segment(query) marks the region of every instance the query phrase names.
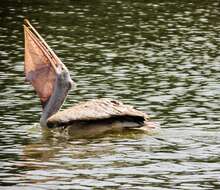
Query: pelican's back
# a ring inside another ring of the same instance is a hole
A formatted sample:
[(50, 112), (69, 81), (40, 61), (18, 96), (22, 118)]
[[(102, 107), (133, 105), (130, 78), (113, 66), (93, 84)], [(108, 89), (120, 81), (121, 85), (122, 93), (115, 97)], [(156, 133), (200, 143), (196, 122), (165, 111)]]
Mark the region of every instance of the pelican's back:
[(144, 125), (144, 122), (148, 120), (148, 115), (142, 112), (135, 109), (131, 106), (125, 105), (122, 103), (118, 101), (110, 99), (94, 99), (96, 100), (92, 100), (85, 102), (83, 102), (74, 106), (59, 112), (50, 117), (47, 122), (47, 126), (50, 127), (55, 127), (66, 126), (71, 125), (78, 122), (99, 122), (106, 121), (110, 122), (119, 121), (136, 122), (140, 127)]

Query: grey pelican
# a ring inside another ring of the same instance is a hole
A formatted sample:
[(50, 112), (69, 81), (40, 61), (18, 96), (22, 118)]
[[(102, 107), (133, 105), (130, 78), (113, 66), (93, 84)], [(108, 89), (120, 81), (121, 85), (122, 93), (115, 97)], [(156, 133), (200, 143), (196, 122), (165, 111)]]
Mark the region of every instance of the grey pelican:
[(74, 130), (79, 129), (83, 129), (89, 131), (96, 126), (102, 132), (114, 130), (120, 130), (125, 128), (134, 129), (141, 129), (148, 130), (154, 128), (155, 124), (149, 120), (149, 115), (138, 110), (117, 100), (103, 98), (101, 99), (95, 99), (77, 104), (63, 111), (59, 111), (69, 91), (75, 84), (71, 79), (70, 74), (66, 66), (61, 61), (36, 30), (26, 18), (24, 21), (25, 49), (25, 56), (24, 67), (26, 80), (31, 83), (40, 99), (43, 110), (40, 121), (40, 125), (44, 128), (61, 128), (71, 132), (70, 133), (74, 133)]

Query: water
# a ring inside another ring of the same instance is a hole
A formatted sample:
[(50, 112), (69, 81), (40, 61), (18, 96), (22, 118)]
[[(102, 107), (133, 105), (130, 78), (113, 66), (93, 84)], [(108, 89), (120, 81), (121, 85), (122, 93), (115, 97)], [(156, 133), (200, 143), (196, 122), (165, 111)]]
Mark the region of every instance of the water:
[[(185, 190), (220, 189), (220, 133), (219, 129), (220, 121), (220, 57), (219, 53), (220, 45), (220, 8), (219, 1), (208, 0), (200, 1), (169, 1), (165, 0), (149, 1), (140, 0), (130, 1), (97, 0), (87, 1), (83, 0), (73, 1), (28, 1), (10, 0), (1, 2), (0, 13), (0, 100), (0, 189), (20, 190), (33, 189), (144, 189), (154, 190), (177, 189)], [(23, 30), (22, 25), (24, 17), (28, 18), (67, 66), (71, 73), (72, 78), (77, 82), (78, 88), (70, 93), (64, 107), (67, 107), (82, 100), (104, 97), (111, 97), (132, 105), (150, 114), (152, 119), (160, 123), (161, 129), (159, 133), (149, 135), (133, 132), (122, 134), (110, 134), (91, 139), (78, 139), (62, 137), (58, 135), (44, 134), (38, 126), (41, 110), (38, 99), (34, 93), (32, 87), (24, 82), (23, 67)]]

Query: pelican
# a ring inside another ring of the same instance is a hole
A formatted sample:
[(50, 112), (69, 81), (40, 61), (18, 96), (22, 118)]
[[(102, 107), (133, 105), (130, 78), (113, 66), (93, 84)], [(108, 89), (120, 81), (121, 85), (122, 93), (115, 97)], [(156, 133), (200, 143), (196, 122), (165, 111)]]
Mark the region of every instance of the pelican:
[(156, 127), (155, 126), (154, 122), (151, 122), (148, 115), (128, 105), (126, 105), (119, 101), (111, 99), (104, 98), (87, 101), (74, 105), (71, 107), (62, 111), (59, 111), (70, 89), (74, 87), (75, 83), (71, 79), (70, 74), (66, 66), (61, 61), (54, 52), (27, 19), (24, 19), (24, 25), (25, 53), (24, 69), (26, 82), (27, 81), (31, 83), (40, 99), (42, 107), (42, 114), (40, 120), (40, 125), (44, 128), (50, 129), (51, 128), (58, 128), (67, 130), (70, 134), (74, 134), (75, 130), (83, 129), (92, 133), (92, 129), (98, 126), (98, 130), (102, 132), (114, 130), (119, 130), (128, 128), (131, 129), (139, 129), (148, 130)]

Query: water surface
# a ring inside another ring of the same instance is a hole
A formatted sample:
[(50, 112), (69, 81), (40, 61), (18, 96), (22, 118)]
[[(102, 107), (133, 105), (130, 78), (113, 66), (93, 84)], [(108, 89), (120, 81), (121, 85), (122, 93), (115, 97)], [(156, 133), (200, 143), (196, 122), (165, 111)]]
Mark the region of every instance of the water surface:
[[(162, 0), (150, 1), (139, 0), (131, 1), (95, 0), (89, 1), (83, 0), (45, 1), (41, 0), (31, 1), (8, 0), (3, 1), (0, 10), (0, 90), (0, 189), (98, 189), (182, 189), (187, 190), (220, 189), (220, 133), (219, 129), (220, 121), (220, 57), (219, 53), (220, 45), (220, 6), (218, 1), (209, 0), (199, 1), (172, 1)], [(64, 108), (83, 100), (104, 97), (114, 98), (135, 106), (151, 115), (152, 119), (160, 123), (162, 131), (151, 135), (132, 132), (120, 134), (110, 134), (91, 139), (71, 139), (57, 135), (43, 134), (38, 124), (41, 112), (39, 101), (30, 85), (24, 83), (23, 66), (23, 31), (22, 24), (25, 17), (29, 19), (70, 70), (72, 78), (78, 83), (77, 89), (70, 92)]]

